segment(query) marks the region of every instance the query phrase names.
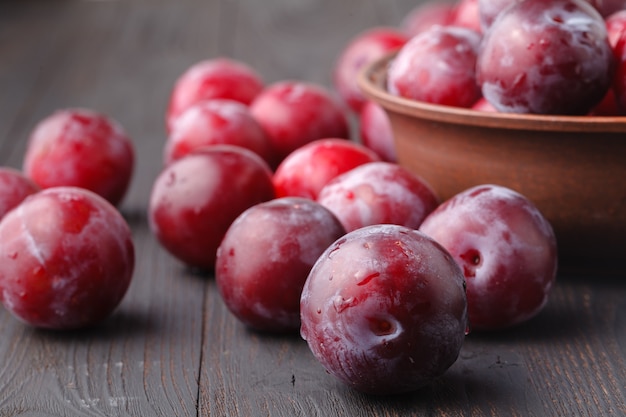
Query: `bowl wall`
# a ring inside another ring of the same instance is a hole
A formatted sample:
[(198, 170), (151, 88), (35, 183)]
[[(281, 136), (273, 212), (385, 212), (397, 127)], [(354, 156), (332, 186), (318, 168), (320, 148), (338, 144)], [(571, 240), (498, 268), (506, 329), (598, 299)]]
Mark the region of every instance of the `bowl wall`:
[(614, 259), (626, 257), (626, 118), (522, 115), (483, 112), (422, 103), (393, 96), (385, 91), (385, 70), (391, 56), (372, 64), (362, 73), (359, 82), (365, 94), (384, 108), (389, 116), (394, 134), (399, 163), (426, 179), (443, 201), (472, 186), (489, 183), (503, 185), (518, 191), (533, 201), (553, 226), (558, 240), (559, 254), (562, 258), (595, 259)]

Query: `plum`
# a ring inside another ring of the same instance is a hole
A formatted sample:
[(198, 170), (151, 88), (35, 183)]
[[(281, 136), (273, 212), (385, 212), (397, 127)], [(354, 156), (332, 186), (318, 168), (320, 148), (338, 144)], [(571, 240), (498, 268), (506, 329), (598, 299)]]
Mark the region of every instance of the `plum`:
[(266, 87), (250, 106), (252, 114), (262, 126), (268, 136), (279, 162), (296, 149), (318, 139), (335, 137), (340, 138), (350, 138), (350, 132), (346, 110), (342, 106), (329, 90), (320, 85), (303, 81), (283, 80)]
[(312, 200), (294, 197), (285, 197), (258, 204), (246, 210), (230, 226), (217, 252), (215, 277), (219, 292), (228, 309), (242, 322), (253, 329), (270, 332), (294, 332), (300, 329), (300, 298), (303, 285), (314, 263), (326, 248), (345, 233), (341, 224), (329, 210)]
[(84, 188), (94, 192), (108, 200), (112, 205), (118, 205), (125, 195), (131, 180), (134, 168), (135, 157), (133, 144), (120, 124), (103, 114), (87, 109), (74, 108), (58, 110), (38, 123), (31, 134), (23, 160), (23, 173), (42, 188), (62, 186), (74, 186)]
[(476, 65), (477, 79), (484, 97), (498, 110), (502, 112), (545, 114), (584, 115), (602, 100), (610, 86), (615, 64), (604, 21), (597, 11), (587, 2), (580, 0), (556, 0), (548, 2), (541, 0), (524, 0), (505, 9), (494, 22), (484, 38)]
[(152, 188), (148, 210), (150, 226), (153, 233), (166, 250), (187, 265), (206, 271), (214, 269), (216, 253), (223, 237), (233, 221), (244, 211), (254, 205), (274, 198), (271, 170), (265, 161), (251, 151), (241, 147), (230, 145), (213, 145), (208, 147), (200, 148), (167, 166), (156, 179)]
[(164, 160), (165, 166), (200, 147), (219, 144), (227, 144), (244, 147), (258, 154), (272, 167), (276, 164), (276, 159), (269, 140), (263, 129), (250, 112), (247, 106), (237, 101), (226, 99), (213, 99), (202, 101), (189, 107), (174, 122), (164, 150)]
[(480, 97), (480, 92), (476, 80), (475, 67), (481, 36), (478, 32), (467, 28), (452, 26), (434, 26), (414, 37), (402, 47), (398, 54), (391, 62), (388, 69), (387, 90), (392, 94), (406, 98), (430, 103), (461, 107), (471, 107)]
[(556, 278), (557, 264), (557, 243), (552, 227), (535, 205), (523, 195), (503, 186), (487, 184), (470, 188), (450, 198), (426, 217), (419, 230), (436, 240), (448, 250), (463, 269), (467, 284), (468, 314), (472, 330), (496, 330), (512, 326), (526, 321), (538, 314), (547, 302), (551, 288)]
[(401, 22), (401, 29), (411, 37), (413, 37), (435, 25), (439, 25), (446, 26), (451, 24), (455, 16), (455, 3), (451, 1), (430, 0), (421, 3), (413, 8)]
[(248, 106), (253, 100), (264, 88), (264, 83), (260, 74), (244, 62), (224, 57), (218, 57), (200, 61), (194, 64), (184, 71), (176, 81), (172, 89), (166, 114), (166, 124), (168, 132), (170, 131), (175, 119), (190, 106), (202, 100), (219, 98), (235, 100)]
[(4, 167), (0, 168), (0, 219), (2, 219), (9, 211), (17, 206), (27, 197), (39, 191), (40, 187), (36, 185), (33, 181), (28, 178), (21, 172), (15, 169)]
[(379, 160), (378, 154), (363, 145), (343, 139), (329, 138), (314, 141), (297, 149), (285, 158), (278, 167), (272, 177), (277, 197), (296, 196), (303, 197), (315, 200), (323, 186), (337, 176), (353, 168), (362, 164)]
[(378, 104), (371, 100), (367, 100), (363, 105), (359, 117), (359, 130), (361, 143), (373, 151), (383, 160), (389, 162), (397, 162), (397, 156), (396, 152), (393, 132), (390, 120), (384, 109)]
[(417, 390), (445, 372), (456, 360), (463, 343), (467, 326), (467, 304), (462, 271), (448, 252), (436, 242), (419, 231), (397, 225), (373, 225), (350, 232), (327, 248), (317, 261), (307, 279), (301, 297), (301, 333), (313, 354), (328, 372), (352, 388), (371, 394), (396, 394)]
[(351, 39), (338, 58), (333, 71), (333, 79), (335, 88), (343, 100), (354, 112), (359, 113), (366, 100), (358, 86), (357, 81), (359, 73), (364, 66), (401, 47), (408, 41), (409, 37), (399, 29), (388, 27), (374, 27), (360, 33)]
[(77, 187), (53, 187), (31, 195), (1, 220), (0, 228), (0, 299), (9, 312), (19, 319), (33, 326), (60, 330), (80, 328), (94, 325), (110, 315), (123, 298), (131, 281), (134, 267), (134, 248), (130, 228), (120, 213), (110, 203), (94, 193)]
[(425, 180), (401, 166), (393, 163), (383, 162), (372, 162), (361, 165), (342, 174), (327, 183), (321, 190), (317, 198), (318, 202), (332, 211), (342, 223), (348, 233), (360, 227), (383, 223), (395, 224), (417, 229), (426, 216), (438, 206), (439, 201), (432, 189)]

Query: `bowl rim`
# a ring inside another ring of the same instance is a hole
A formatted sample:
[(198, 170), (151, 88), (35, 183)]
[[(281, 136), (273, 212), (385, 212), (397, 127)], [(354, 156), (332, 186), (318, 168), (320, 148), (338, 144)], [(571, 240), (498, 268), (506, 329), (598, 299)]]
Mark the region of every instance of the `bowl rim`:
[(581, 116), (547, 115), (489, 112), (423, 102), (396, 96), (388, 92), (385, 86), (387, 68), (398, 52), (398, 51), (387, 54), (363, 67), (357, 77), (357, 82), (362, 92), (368, 99), (372, 100), (388, 111), (405, 115), (434, 121), (483, 127), (516, 130), (575, 132), (626, 132), (626, 116)]

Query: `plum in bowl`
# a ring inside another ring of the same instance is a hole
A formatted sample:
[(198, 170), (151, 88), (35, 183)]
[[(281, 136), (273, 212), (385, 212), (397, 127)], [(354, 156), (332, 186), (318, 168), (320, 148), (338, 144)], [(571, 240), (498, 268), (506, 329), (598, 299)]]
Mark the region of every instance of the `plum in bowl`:
[(559, 257), (567, 262), (615, 260), (626, 256), (626, 117), (592, 116), (556, 116), (490, 112), (426, 103), (393, 95), (386, 90), (387, 69), (395, 54), (390, 54), (368, 65), (359, 75), (359, 86), (367, 97), (382, 106), (390, 118), (399, 163), (423, 177), (433, 188), (441, 200), (445, 200), (470, 187), (488, 183), (506, 186), (524, 195), (532, 201), (553, 226), (559, 245)]

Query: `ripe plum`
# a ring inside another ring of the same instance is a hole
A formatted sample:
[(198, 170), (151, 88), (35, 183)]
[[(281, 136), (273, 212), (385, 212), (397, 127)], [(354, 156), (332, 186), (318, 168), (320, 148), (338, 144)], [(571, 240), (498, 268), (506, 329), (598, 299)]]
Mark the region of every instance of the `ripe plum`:
[(264, 87), (263, 79), (255, 70), (243, 62), (223, 57), (218, 57), (198, 62), (187, 69), (176, 81), (172, 90), (166, 116), (166, 124), (169, 133), (175, 119), (190, 106), (202, 100), (219, 98), (235, 100), (248, 106)]
[(442, 204), (425, 219), (419, 229), (444, 246), (462, 267), (467, 284), (468, 313), (472, 330), (496, 330), (524, 322), (537, 314), (547, 302), (549, 293), (556, 276), (557, 262), (557, 249), (555, 236), (551, 225), (526, 197), (508, 188), (495, 185), (483, 185), (471, 188), (456, 195)]
[(320, 192), (317, 199), (319, 203), (331, 210), (349, 232), (361, 227), (377, 224), (395, 224), (417, 229), (426, 216), (438, 206), (438, 199), (430, 187), (424, 180), (397, 164), (385, 162), (372, 162), (361, 165), (338, 176), (325, 185)]
[(343, 139), (329, 138), (314, 141), (297, 149), (285, 158), (275, 171), (273, 181), (277, 197), (296, 196), (303, 197), (315, 200), (323, 186), (337, 176), (359, 165), (380, 160), (377, 154), (363, 145)]
[(75, 187), (54, 187), (29, 196), (16, 208), (8, 213), (0, 223), (0, 299), (6, 308), (16, 317), (32, 326), (55, 329), (72, 329), (93, 325), (107, 317), (118, 305), (124, 296), (131, 281), (134, 265), (134, 250), (130, 228), (116, 208), (99, 196), (87, 190)]
[(227, 307), (243, 323), (257, 330), (276, 332), (296, 332), (300, 326), (300, 298), (303, 285), (314, 263), (326, 248), (346, 233), (340, 223), (330, 211), (312, 200), (292, 197), (286, 197), (258, 204), (248, 209), (235, 220), (228, 230), (218, 250), (215, 271), (216, 284)]
[(98, 194), (114, 205), (118, 205), (125, 195), (133, 173), (135, 156), (132, 142), (119, 124), (104, 115), (85, 109), (66, 109), (55, 112), (38, 123), (30, 136), (23, 162), (23, 173), (42, 188), (61, 186), (74, 186), (85, 188)]
[(166, 249), (173, 255), (188, 265), (210, 271), (215, 265), (216, 252), (223, 237), (231, 223), (244, 211), (254, 205), (274, 198), (271, 169), (258, 155), (244, 148), (231, 145), (214, 145), (209, 147), (200, 148), (167, 166), (156, 179), (152, 188), (148, 211), (151, 230)]
[(164, 151), (164, 161), (166, 165), (197, 148), (209, 145), (226, 144), (244, 147), (258, 154), (272, 167), (275, 163), (275, 158), (269, 140), (261, 126), (251, 114), (247, 106), (237, 101), (226, 99), (212, 99), (202, 101), (190, 107), (182, 113), (176, 119), (172, 126), (171, 132)]
[(10, 168), (2, 167), (0, 170), (0, 220), (12, 209), (19, 205), (26, 197), (39, 191), (40, 189), (33, 181), (23, 175), (20, 171)]
[(591, 5), (581, 0), (524, 0), (505, 9), (494, 22), (484, 38), (477, 63), (477, 79), (485, 98), (501, 112), (548, 114), (585, 115), (603, 99), (611, 83), (614, 69), (614, 61), (603, 19)]
[(435, 26), (417, 35), (404, 45), (389, 66), (388, 72), (387, 89), (391, 94), (415, 100), (438, 104), (462, 107), (471, 107), (480, 97), (480, 91), (477, 84), (475, 74), (475, 67), (481, 35), (473, 30), (461, 27), (449, 26)]
[(388, 116), (383, 108), (378, 104), (371, 100), (367, 100), (361, 109), (359, 117), (359, 128), (361, 143), (376, 153), (382, 160), (390, 162), (397, 162), (397, 157), (391, 123)]
[(361, 33), (351, 39), (340, 55), (336, 62), (333, 75), (335, 88), (343, 100), (354, 112), (359, 113), (366, 100), (357, 84), (358, 74), (363, 67), (390, 52), (398, 49), (408, 41), (409, 37), (398, 29), (387, 27), (374, 27)]
[(279, 162), (296, 149), (308, 143), (318, 139), (334, 137), (339, 138), (349, 138), (350, 132), (346, 112), (337, 99), (324, 87), (311, 83), (299, 81), (281, 81), (268, 86), (254, 101), (251, 105), (251, 112), (266, 132), (275, 151)]
[(398, 225), (373, 225), (350, 232), (327, 248), (315, 264), (304, 286), (301, 298), (301, 334), (316, 358), (329, 373), (353, 388), (370, 394), (396, 394), (416, 390), (444, 373), (456, 360), (464, 340), (467, 326), (466, 298), (462, 271), (446, 250), (421, 232)]

